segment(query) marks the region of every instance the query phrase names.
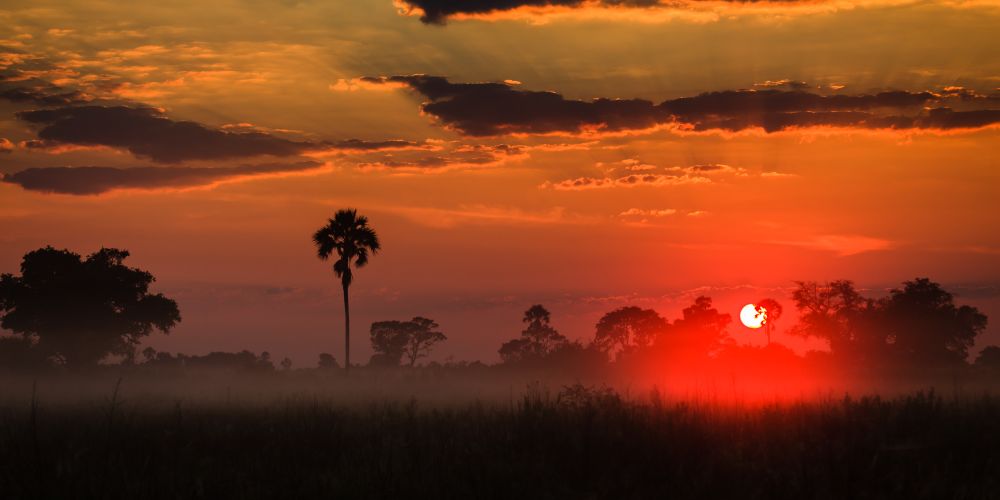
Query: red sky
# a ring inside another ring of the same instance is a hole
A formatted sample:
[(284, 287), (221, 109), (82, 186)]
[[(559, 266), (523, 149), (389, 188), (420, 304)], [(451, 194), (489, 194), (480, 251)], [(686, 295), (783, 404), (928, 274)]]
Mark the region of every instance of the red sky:
[[(353, 345), (367, 358), (366, 326), (372, 321), (426, 316), (438, 320), (449, 339), (432, 358), (497, 360), (496, 348), (521, 330), (521, 311), (538, 302), (551, 309), (555, 326), (572, 338), (588, 340), (601, 313), (629, 303), (652, 307), (671, 318), (701, 293), (735, 316), (741, 304), (772, 295), (793, 309), (787, 295), (795, 280), (853, 279), (873, 297), (909, 278), (928, 275), (994, 318), (1000, 317), (1000, 156), (997, 152), (1000, 74), (996, 31), (1000, 10), (996, 2), (819, 2), (748, 5), (708, 2), (641, 8), (600, 4), (447, 13), (424, 24), (416, 7), (448, 6), (450, 2), (379, 2), (216, 2), (154, 7), (113, 2), (7, 2), (0, 12), (0, 201), (0, 272), (16, 272), (22, 254), (46, 244), (88, 253), (106, 245), (129, 249), (132, 263), (156, 274), (157, 288), (179, 301), (184, 321), (171, 336), (150, 339), (157, 348), (194, 353), (212, 350), (263, 349), (307, 367), (322, 350), (341, 357), (339, 288), (328, 265), (316, 259), (309, 236), (338, 208), (355, 207), (370, 217), (385, 250), (358, 274), (353, 290), (358, 330)], [(795, 320), (789, 313), (776, 338), (798, 350), (820, 347), (779, 333)], [(729, 331), (740, 342), (761, 341), (736, 324)], [(1000, 342), (1000, 331), (993, 325), (979, 344)]]

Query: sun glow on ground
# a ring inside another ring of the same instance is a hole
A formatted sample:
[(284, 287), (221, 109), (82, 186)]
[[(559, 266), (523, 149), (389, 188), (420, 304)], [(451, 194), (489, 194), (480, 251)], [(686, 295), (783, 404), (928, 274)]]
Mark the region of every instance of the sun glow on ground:
[(762, 327), (766, 321), (766, 310), (751, 303), (752, 304), (747, 304), (741, 309), (739, 317), (743, 325), (752, 329), (758, 329)]

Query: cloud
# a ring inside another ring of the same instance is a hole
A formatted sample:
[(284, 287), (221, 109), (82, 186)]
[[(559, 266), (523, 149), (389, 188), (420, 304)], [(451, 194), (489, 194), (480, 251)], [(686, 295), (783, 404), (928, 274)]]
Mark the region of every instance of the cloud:
[(20, 112), (16, 115), (23, 121), (44, 126), (37, 134), (41, 139), (58, 143), (108, 146), (126, 149), (136, 156), (149, 158), (157, 162), (172, 163), (188, 160), (217, 160), (266, 155), (282, 157), (297, 155), (315, 147), (313, 143), (293, 141), (258, 132), (231, 132), (210, 128), (195, 122), (170, 120), (160, 110), (152, 108), (137, 108), (122, 106), (81, 106)]
[(672, 174), (650, 174), (632, 174), (619, 177), (582, 177), (555, 182), (547, 181), (538, 187), (545, 189), (552, 189), (560, 191), (575, 191), (629, 187), (648, 186), (669, 186), (693, 184), (705, 184), (713, 182), (709, 177)]
[(620, 213), (619, 216), (624, 217), (664, 217), (673, 215), (679, 212), (675, 209), (648, 209), (630, 208)]
[[(683, 132), (734, 132), (758, 130), (768, 133), (807, 128), (825, 128), (867, 130), (927, 130), (940, 131), (976, 129), (1000, 124), (1000, 111), (995, 98), (964, 93), (937, 94), (932, 92), (888, 91), (869, 94), (847, 95), (843, 94), (825, 95), (793, 90), (736, 90), (712, 92), (655, 103), (641, 99), (619, 99), (597, 98), (589, 101), (568, 99), (555, 92), (524, 90), (503, 82), (453, 83), (443, 77), (423, 75), (362, 78), (369, 84), (404, 84), (427, 99), (421, 106), (422, 112), (434, 117), (446, 127), (468, 136), (489, 136), (535, 134), (559, 134), (580, 135), (649, 130), (664, 127)], [(953, 100), (960, 110), (950, 108)]]
[(761, 172), (761, 177), (768, 178), (778, 179), (793, 178), (800, 177), (796, 174), (771, 171)]
[(526, 211), (518, 208), (481, 205), (463, 205), (456, 208), (412, 207), (381, 207), (380, 210), (398, 214), (407, 218), (416, 223), (436, 228), (449, 228), (465, 225), (538, 225), (561, 224), (578, 224), (593, 223), (594, 219), (578, 215), (568, 214), (564, 208), (558, 207), (542, 212)]
[[(648, 165), (632, 159), (610, 164), (597, 162), (596, 167), (605, 169), (605, 175), (601, 177), (582, 177), (555, 182), (548, 181), (540, 185), (540, 189), (551, 189), (563, 191), (579, 191), (596, 189), (627, 188), (642, 186), (670, 186), (713, 183), (727, 178), (738, 178), (749, 177), (753, 174), (745, 168), (721, 164), (704, 164), (688, 166), (675, 166), (660, 168), (653, 165)], [(625, 165), (626, 171), (630, 165), (641, 165), (645, 167), (638, 172), (612, 177), (615, 167), (607, 168), (608, 165)], [(652, 170), (659, 170), (664, 173), (653, 172)]]
[(754, 84), (754, 87), (769, 88), (778, 88), (782, 87), (797, 90), (805, 90), (811, 87), (805, 82), (786, 79), (782, 79), (780, 80), (769, 80)]
[(8, 154), (13, 152), (15, 145), (8, 139), (4, 138), (0, 138), (0, 153), (4, 153)]
[[(537, 21), (550, 17), (575, 13), (592, 18), (621, 18), (641, 22), (656, 22), (680, 17), (700, 21), (711, 21), (741, 13), (757, 13), (787, 16), (793, 14), (825, 13), (865, 6), (912, 4), (912, 0), (674, 0), (393, 0), (402, 15), (419, 16), (421, 21), (427, 24), (444, 24), (451, 19), (470, 19), (489, 20), (521, 18)], [(960, 5), (946, 4), (956, 8)], [(989, 1), (983, 6), (991, 5)]]
[(15, 88), (11, 88), (0, 91), (0, 99), (4, 99), (11, 102), (20, 103), (24, 103), (42, 106), (62, 106), (89, 102), (92, 99), (82, 92), (74, 91), (52, 91), (51, 89), (39, 88), (26, 88), (19, 87)]
[(849, 256), (874, 251), (886, 250), (892, 247), (892, 242), (884, 239), (854, 235), (820, 235), (808, 239), (792, 241), (772, 241), (768, 243), (783, 245), (787, 245), (834, 252), (840, 256)]
[(654, 165), (644, 163), (638, 159), (630, 158), (611, 163), (599, 162), (594, 166), (596, 167), (605, 169), (605, 172), (609, 174), (619, 168), (632, 172), (642, 172), (654, 170), (658, 168)]
[(339, 152), (366, 152), (388, 150), (423, 149), (429, 149), (430, 145), (403, 140), (368, 141), (357, 139), (349, 139), (330, 143), (324, 143), (324, 148), (326, 151)]
[(17, 116), (23, 121), (42, 126), (37, 135), (41, 141), (31, 141), (33, 149), (57, 148), (69, 145), (97, 147), (101, 146), (126, 149), (134, 155), (162, 163), (174, 163), (191, 160), (224, 160), (265, 155), (283, 157), (311, 154), (318, 155), (419, 147), (417, 143), (402, 140), (368, 141), (353, 139), (332, 142), (298, 141), (287, 139), (250, 127), (231, 127), (218, 129), (190, 121), (175, 121), (165, 116), (161, 110), (149, 107), (107, 106), (77, 106), (19, 112)]
[(87, 166), (83, 167), (51, 167), (31, 168), (3, 176), (3, 182), (16, 184), (28, 190), (50, 193), (77, 195), (94, 195), (117, 189), (141, 189), (148, 190), (168, 188), (188, 188), (259, 177), (304, 173), (321, 168), (323, 163), (309, 161), (292, 163), (274, 163), (228, 167), (144, 167), (126, 168)]
[(452, 83), (443, 77), (423, 75), (364, 78), (369, 83), (404, 84), (431, 100), (421, 105), (424, 112), (435, 117), (448, 127), (470, 136), (491, 136), (509, 134), (544, 134), (558, 132), (580, 132), (588, 129), (609, 131), (648, 128), (664, 121), (667, 117), (650, 101), (638, 99), (625, 100), (607, 99), (596, 99), (592, 101), (568, 100), (554, 92), (520, 90), (507, 83)]
[(397, 173), (438, 173), (461, 169), (496, 167), (511, 161), (521, 160), (528, 157), (528, 147), (503, 144), (499, 145), (463, 145), (432, 154), (422, 154), (407, 156), (400, 156), (392, 154), (384, 154), (381, 158), (371, 161), (363, 161), (358, 163), (358, 168), (362, 170), (385, 170)]
[(45, 63), (33, 60), (34, 69), (21, 69), (25, 64), (25, 58), (34, 56), (25, 56), (11, 61), (5, 65), (2, 57), (0, 57), (0, 88), (0, 98), (14, 103), (26, 104), (34, 106), (63, 106), (85, 104), (92, 101), (93, 97), (78, 90), (68, 90), (42, 78), (46, 76), (58, 76), (77, 75), (76, 71), (66, 68), (54, 68)]

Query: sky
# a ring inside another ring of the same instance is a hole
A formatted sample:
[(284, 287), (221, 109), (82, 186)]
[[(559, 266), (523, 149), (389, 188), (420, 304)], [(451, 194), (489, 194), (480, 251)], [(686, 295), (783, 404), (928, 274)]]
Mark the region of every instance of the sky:
[[(374, 321), (422, 316), (436, 319), (449, 338), (429, 359), (498, 361), (497, 347), (520, 333), (522, 311), (539, 302), (553, 312), (553, 325), (572, 339), (589, 340), (600, 314), (627, 304), (653, 308), (671, 320), (701, 294), (735, 317), (743, 303), (776, 297), (789, 313), (773, 338), (801, 352), (824, 346), (785, 334), (795, 316), (789, 294), (797, 280), (851, 279), (871, 297), (918, 276), (928, 276), (995, 319), (1000, 317), (1000, 39), (1000, 3), (993, 0), (790, 0), (779, 2), (616, 0), (179, 1), (157, 2), (7, 0), (0, 9), (0, 270), (16, 274), (23, 253), (48, 245), (88, 254), (104, 246), (130, 250), (129, 262), (156, 275), (155, 290), (177, 300), (184, 320), (169, 336), (153, 335), (146, 345), (187, 354), (248, 349), (311, 366), (321, 351), (343, 358), (340, 287), (328, 263), (318, 260), (310, 237), (336, 210), (352, 206), (368, 217), (384, 248), (355, 278), (352, 292), (353, 360), (368, 358), (367, 326)], [(763, 334), (733, 324), (728, 330), (736, 342), (761, 345)], [(1000, 343), (996, 320), (977, 344)]]

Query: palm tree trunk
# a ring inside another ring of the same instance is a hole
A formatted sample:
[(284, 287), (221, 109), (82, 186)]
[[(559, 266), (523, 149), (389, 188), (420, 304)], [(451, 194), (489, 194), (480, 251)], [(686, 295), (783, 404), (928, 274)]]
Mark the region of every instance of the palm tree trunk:
[(345, 374), (349, 374), (350, 368), (350, 325), (349, 302), (349, 286), (345, 283), (343, 286), (344, 308), (345, 312)]

